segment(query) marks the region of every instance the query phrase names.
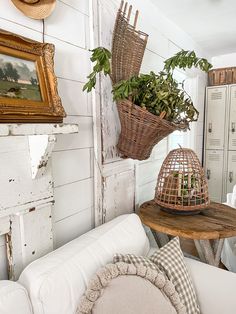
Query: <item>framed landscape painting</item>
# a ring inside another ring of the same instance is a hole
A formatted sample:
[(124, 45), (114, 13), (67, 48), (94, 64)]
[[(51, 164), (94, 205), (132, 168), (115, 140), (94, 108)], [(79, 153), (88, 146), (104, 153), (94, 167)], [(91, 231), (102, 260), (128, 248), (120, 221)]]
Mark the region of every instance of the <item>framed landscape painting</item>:
[(65, 112), (62, 106), (60, 98), (57, 91), (57, 81), (54, 72), (54, 46), (51, 44), (41, 43), (1, 30), (0, 31), (0, 122), (43, 122), (47, 123), (62, 122), (65, 116)]

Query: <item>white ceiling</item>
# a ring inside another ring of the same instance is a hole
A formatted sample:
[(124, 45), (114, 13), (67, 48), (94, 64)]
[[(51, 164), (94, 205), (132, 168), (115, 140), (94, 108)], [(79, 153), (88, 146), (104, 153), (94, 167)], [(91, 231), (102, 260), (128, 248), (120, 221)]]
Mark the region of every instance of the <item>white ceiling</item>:
[(212, 56), (236, 52), (236, 0), (151, 0), (165, 15), (186, 32), (207, 52)]

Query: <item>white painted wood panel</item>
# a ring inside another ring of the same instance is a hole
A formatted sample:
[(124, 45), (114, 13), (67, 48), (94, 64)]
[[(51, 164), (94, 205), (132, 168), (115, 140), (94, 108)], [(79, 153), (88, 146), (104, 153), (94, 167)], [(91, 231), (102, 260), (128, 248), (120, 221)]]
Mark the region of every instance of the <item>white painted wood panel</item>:
[(58, 1), (54, 13), (45, 20), (45, 33), (69, 43), (73, 44), (82, 48), (86, 48), (85, 27), (85, 20), (86, 16), (73, 8), (73, 7), (67, 5), (62, 2)]
[[(57, 239), (61, 243), (68, 241), (72, 235), (80, 234), (94, 226), (93, 201), (93, 168), (91, 164), (93, 142), (92, 133), (93, 127), (91, 118), (92, 114), (91, 95), (82, 92), (83, 82), (87, 81), (86, 77), (90, 71), (90, 54), (87, 50), (90, 41), (89, 16), (89, 1), (84, 0), (57, 1), (56, 8), (52, 15), (45, 21), (45, 30), (47, 34), (44, 41), (54, 43), (56, 47), (55, 64), (55, 71), (59, 79), (59, 92), (66, 110), (69, 115), (69, 119), (81, 120), (81, 136), (64, 139), (59, 137), (57, 149), (64, 151), (54, 153), (55, 164), (53, 168), (56, 172), (56, 183), (62, 186), (59, 193), (55, 192), (55, 196), (58, 212), (57, 218), (60, 222), (59, 237), (54, 238), (57, 246)], [(0, 192), (0, 215), (16, 212), (20, 210), (27, 211), (32, 206), (43, 203), (47, 199), (51, 201), (53, 197), (51, 169), (50, 165), (47, 173), (41, 178), (34, 181), (30, 180), (30, 171), (28, 147), (27, 140), (22, 137), (14, 139), (0, 139), (0, 168), (1, 176), (0, 181), (2, 188)], [(43, 28), (42, 21), (33, 20), (26, 17), (8, 0), (1, 0), (0, 5), (0, 23), (2, 28), (39, 41), (43, 40), (42, 32)], [(0, 244), (0, 279), (6, 278), (6, 254), (3, 240)], [(41, 239), (42, 244), (30, 245), (24, 251), (24, 257), (27, 262), (37, 257), (37, 253), (31, 254), (34, 246), (41, 250), (45, 239)], [(28, 230), (30, 223), (34, 224), (32, 213), (20, 219), (22, 225)], [(17, 269), (21, 270), (23, 254), (21, 249), (18, 250), (21, 266)], [(43, 230), (43, 235), (48, 239), (49, 230)], [(42, 222), (38, 218), (37, 226), (42, 226)], [(76, 219), (68, 219), (72, 213)], [(36, 244), (34, 234), (32, 234), (32, 241)], [(44, 245), (51, 249), (50, 244)], [(24, 233), (17, 237), (20, 239)], [(66, 202), (70, 207), (65, 207)], [(67, 230), (69, 225), (72, 230)], [(10, 207), (15, 205), (19, 207)], [(69, 215), (66, 210), (69, 209)], [(62, 221), (66, 218), (65, 223)]]
[(41, 21), (37, 20), (31, 19), (27, 17), (17, 9), (11, 1), (5, 0), (1, 0), (0, 3), (0, 16), (1, 18), (6, 19), (12, 21), (17, 24), (22, 25), (37, 31), (41, 31), (42, 30), (41, 28), (42, 24)]
[(45, 36), (45, 40), (54, 44), (56, 48), (55, 55), (55, 72), (57, 76), (62, 78), (69, 79), (82, 82), (87, 82), (87, 77), (90, 72), (90, 53), (86, 50), (73, 45), (67, 43), (50, 36)]
[(20, 151), (13, 153), (2, 153), (0, 157), (1, 162), (0, 165), (0, 171), (1, 175), (0, 179), (1, 185), (5, 187), (0, 190), (0, 216), (4, 214), (8, 209), (24, 204), (28, 204), (29, 208), (35, 201), (42, 199), (50, 198), (53, 194), (52, 185), (52, 179), (50, 171), (46, 172), (46, 174), (42, 177), (37, 180), (32, 180), (31, 175), (30, 158), (28, 149), (28, 145), (24, 151)]
[(52, 228), (51, 203), (33, 208), (25, 213), (17, 214), (11, 216), (11, 231), (8, 238), (10, 250), (9, 251), (9, 257), (10, 279), (17, 280), (23, 269), (31, 262), (36, 259), (41, 257), (53, 250)]
[(74, 150), (66, 151), (54, 152), (52, 156), (52, 166), (54, 181), (54, 185), (55, 187), (88, 178), (92, 176), (90, 165), (90, 149), (81, 149), (79, 150)]
[[(38, 41), (42, 41), (43, 35), (42, 37), (42, 33), (39, 32), (27, 27), (20, 25), (22, 24), (17, 24), (7, 19), (6, 19), (0, 17), (0, 27), (5, 30), (15, 33), (28, 38), (32, 38), (34, 40)], [(0, 14), (3, 12), (0, 8)], [(42, 30), (42, 24), (40, 24), (41, 26), (40, 30)], [(3, 2), (7, 2), (7, 0), (3, 0)], [(1, 7), (2, 2), (1, 0), (0, 5)]]
[(89, 1), (87, 0), (79, 0), (81, 1), (75, 0), (58, 0), (78, 10), (82, 13), (86, 15), (89, 15)]
[(63, 106), (68, 116), (69, 115), (80, 115), (87, 116), (91, 115), (91, 103), (91, 99), (88, 94), (82, 91), (84, 83), (82, 83), (65, 79), (59, 78), (58, 81), (58, 88), (59, 94), (61, 98)]
[(0, 236), (0, 280), (3, 280), (8, 278), (7, 262), (7, 258), (5, 242), (5, 238), (4, 236)]
[(92, 213), (93, 209), (94, 208), (88, 208), (76, 214), (54, 223), (53, 229), (54, 237), (54, 248), (57, 248), (72, 240), (93, 228), (94, 226), (94, 222)]
[(90, 178), (83, 180), (65, 185), (55, 188), (54, 192), (55, 198), (55, 202), (53, 210), (53, 220), (56, 222), (65, 218), (73, 215), (80, 211), (84, 210), (93, 206), (93, 178)]
[(155, 194), (156, 180), (151, 182), (150, 182), (139, 187), (138, 188), (137, 190), (138, 194), (137, 205), (139, 205), (139, 206), (145, 202), (153, 199)]
[(103, 187), (104, 189), (103, 194), (104, 196), (103, 203), (105, 214), (105, 221), (108, 221), (122, 214), (128, 213), (132, 213), (134, 210), (134, 206), (135, 198), (134, 200), (135, 184), (135, 174), (133, 169), (129, 171), (123, 172), (115, 174), (115, 175), (104, 178), (104, 183)]
[(93, 147), (93, 124), (92, 117), (91, 117), (90, 117), (68, 116), (65, 120), (67, 122), (74, 123), (78, 123), (79, 127), (79, 132), (76, 134), (68, 134), (66, 137), (62, 135), (58, 135), (57, 138), (57, 143), (56, 143), (54, 151), (66, 150), (84, 148), (88, 148)]

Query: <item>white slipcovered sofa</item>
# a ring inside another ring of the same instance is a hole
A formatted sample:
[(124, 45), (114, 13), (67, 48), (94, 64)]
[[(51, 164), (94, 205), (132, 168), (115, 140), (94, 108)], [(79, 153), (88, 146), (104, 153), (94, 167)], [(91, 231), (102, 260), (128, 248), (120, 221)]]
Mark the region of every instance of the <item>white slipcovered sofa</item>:
[[(138, 216), (134, 214), (121, 216), (89, 232), (47, 255), (33, 262), (23, 271), (17, 283), (6, 281), (0, 282), (0, 314), (74, 314), (78, 305), (81, 296), (84, 292), (89, 279), (101, 266), (111, 261), (114, 254), (118, 252), (123, 253), (132, 253), (137, 254), (146, 255), (151, 251), (150, 243)], [(191, 259), (185, 259), (194, 283), (201, 307), (202, 314), (236, 314), (236, 300), (235, 296), (236, 284), (236, 275), (232, 273), (213, 267)]]

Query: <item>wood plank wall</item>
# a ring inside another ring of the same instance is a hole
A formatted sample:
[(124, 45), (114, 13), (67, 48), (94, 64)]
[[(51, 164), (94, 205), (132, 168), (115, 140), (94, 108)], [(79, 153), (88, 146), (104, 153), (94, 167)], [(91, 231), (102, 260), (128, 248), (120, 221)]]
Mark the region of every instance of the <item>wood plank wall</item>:
[[(45, 197), (45, 195), (53, 193), (51, 171), (53, 174), (55, 203), (53, 211), (53, 224), (54, 244), (55, 248), (60, 246), (90, 229), (94, 226), (93, 193), (93, 127), (91, 97), (82, 92), (82, 87), (90, 70), (89, 53), (90, 38), (89, 19), (89, 0), (58, 0), (55, 11), (45, 22), (45, 41), (55, 44), (56, 49), (55, 62), (55, 72), (58, 78), (59, 93), (68, 116), (65, 121), (68, 122), (79, 123), (79, 133), (74, 135), (58, 136), (54, 153), (53, 151), (52, 164), (45, 178), (41, 180), (32, 181), (30, 175), (28, 148), (27, 140), (23, 138), (13, 139), (0, 139), (0, 170), (1, 174), (0, 183), (0, 212), (7, 206), (15, 206), (9, 201), (15, 199), (20, 204)], [(27, 18), (15, 8), (10, 0), (0, 0), (0, 28), (40, 41), (43, 39), (42, 33), (43, 29), (42, 22)], [(6, 279), (6, 265), (5, 242), (3, 237), (0, 237), (0, 279)], [(14, 183), (9, 183), (10, 176), (15, 179)]]

